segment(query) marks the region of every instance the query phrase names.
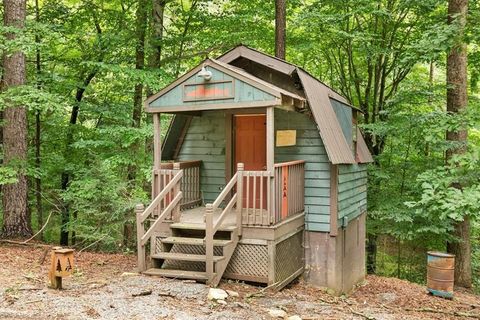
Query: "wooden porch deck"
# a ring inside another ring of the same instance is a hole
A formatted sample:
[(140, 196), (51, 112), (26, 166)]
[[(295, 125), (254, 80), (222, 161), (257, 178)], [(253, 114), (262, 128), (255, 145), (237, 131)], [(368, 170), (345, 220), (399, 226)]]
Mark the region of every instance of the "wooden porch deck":
[[(180, 223), (202, 224), (206, 223), (204, 219), (206, 207), (204, 206), (200, 206), (194, 208), (182, 211), (180, 218)], [(222, 226), (236, 225), (235, 218), (235, 212), (229, 212), (223, 221)], [(222, 212), (223, 209), (219, 208), (215, 208), (213, 215), (215, 220), (217, 220)]]
[[(205, 223), (204, 216), (205, 216), (206, 208), (205, 206), (199, 206), (194, 208), (185, 210), (181, 212), (180, 223), (203, 224)], [(242, 216), (248, 217), (247, 218), (247, 221), (260, 221), (260, 217), (265, 216), (268, 210), (262, 209), (252, 209), (242, 208)], [(233, 211), (228, 211), (226, 215), (221, 224), (221, 226), (231, 226), (236, 224), (236, 213)], [(216, 221), (218, 220), (224, 208), (215, 208), (213, 214), (213, 220)], [(244, 223), (243, 226), (249, 226), (249, 224)], [(254, 223), (250, 226), (255, 226), (256, 224)], [(257, 225), (260, 226), (260, 224)]]
[[(146, 209), (141, 205), (137, 207), (137, 245), (139, 270), (152, 274), (170, 277), (195, 277), (199, 280), (206, 280), (209, 285), (216, 286), (223, 276), (234, 279), (252, 281), (282, 286), (303, 271), (304, 187), (304, 161), (295, 161), (276, 164), (274, 170), (256, 171), (245, 171), (242, 163), (238, 164), (237, 171), (221, 191), (214, 202), (201, 207), (200, 160), (184, 163), (173, 163), (171, 169), (156, 169), (153, 173), (153, 201)], [(147, 270), (146, 248), (150, 244), (150, 264), (151, 268)]]

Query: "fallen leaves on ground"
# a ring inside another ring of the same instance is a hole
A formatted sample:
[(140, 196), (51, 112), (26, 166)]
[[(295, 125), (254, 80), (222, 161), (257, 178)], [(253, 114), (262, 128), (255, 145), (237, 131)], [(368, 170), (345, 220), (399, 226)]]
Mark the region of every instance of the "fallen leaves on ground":
[[(47, 289), (50, 251), (42, 261), (48, 247), (31, 245), (27, 246), (0, 244), (0, 258), (2, 270), (0, 274), (0, 318), (31, 317), (30, 312), (36, 311), (34, 319), (57, 317), (70, 313), (72, 318), (101, 319), (126, 317), (144, 319), (154, 318), (177, 319), (271, 319), (272, 310), (279, 310), (296, 319), (391, 319), (480, 319), (480, 297), (465, 291), (457, 291), (452, 301), (428, 295), (424, 286), (393, 278), (370, 276), (349, 296), (336, 297), (329, 294), (323, 289), (316, 288), (299, 280), (279, 292), (272, 292), (261, 287), (234, 281), (223, 281), (219, 288), (239, 293), (226, 299), (227, 304), (219, 304), (207, 300), (208, 287), (199, 284), (172, 279), (143, 277), (135, 272), (136, 255), (83, 252), (75, 254), (75, 273), (64, 281), (65, 290), (59, 291)], [(65, 301), (66, 305), (60, 305), (63, 309), (56, 312), (52, 305), (54, 299)], [(129, 305), (125, 311), (123, 305)]]

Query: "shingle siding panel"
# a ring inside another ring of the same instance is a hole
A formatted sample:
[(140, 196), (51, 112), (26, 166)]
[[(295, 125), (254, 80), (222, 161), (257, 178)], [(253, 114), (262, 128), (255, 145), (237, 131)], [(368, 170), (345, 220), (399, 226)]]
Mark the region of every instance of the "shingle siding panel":
[(329, 230), (330, 194), (330, 164), (322, 141), (315, 123), (313, 119), (307, 115), (295, 112), (287, 112), (283, 110), (275, 110), (275, 130), (287, 130), (297, 129), (297, 138), (295, 146), (285, 147), (275, 147), (275, 163), (297, 160), (305, 160), (305, 196), (306, 228), (310, 231), (320, 231), (324, 232)]
[(210, 112), (204, 112), (201, 117), (193, 117), (190, 127), (189, 127), (179, 154), (178, 160), (182, 161), (187, 160), (202, 160), (200, 187), (205, 202), (213, 202), (216, 198), (225, 184), (225, 122), (223, 113), (214, 111)]
[(338, 204), (338, 218), (341, 219), (347, 216), (349, 221), (350, 220), (358, 216), (366, 210), (367, 198), (367, 165), (363, 164), (356, 164), (352, 165), (339, 165)]

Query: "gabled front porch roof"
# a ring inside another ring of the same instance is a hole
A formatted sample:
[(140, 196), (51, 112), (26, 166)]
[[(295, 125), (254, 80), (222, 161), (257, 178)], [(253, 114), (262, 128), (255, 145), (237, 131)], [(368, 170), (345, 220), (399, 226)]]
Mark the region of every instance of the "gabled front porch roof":
[[(252, 75), (237, 67), (212, 59), (206, 59), (197, 66), (154, 95), (148, 98), (145, 102), (145, 108), (148, 113), (172, 113), (227, 109), (259, 107), (269, 107), (274, 106), (294, 110), (295, 108), (302, 109), (305, 107), (306, 99), (296, 94), (276, 86)], [(195, 98), (191, 99), (185, 96), (186, 86), (193, 86), (203, 87), (203, 92), (207, 91), (206, 86), (214, 86), (216, 85), (225, 89), (217, 89), (219, 90), (230, 90), (227, 96), (214, 96), (202, 98)], [(198, 79), (197, 75), (201, 70), (203, 66), (214, 73), (211, 81), (206, 81)], [(244, 92), (251, 93), (247, 98)], [(248, 87), (250, 91), (244, 89)], [(232, 86), (227, 88), (227, 85)]]
[[(178, 105), (170, 103), (168, 107), (155, 105), (161, 97), (168, 94), (196, 75), (202, 68), (203, 62), (176, 81), (145, 101), (146, 111), (152, 113), (161, 112), (176, 113), (167, 134), (164, 147), (167, 155), (171, 154), (179, 138), (179, 132), (189, 123), (189, 117), (197, 111), (242, 108), (269, 107), (283, 108), (291, 111), (309, 109), (314, 118), (329, 158), (332, 164), (349, 164), (374, 162), (360, 130), (356, 129), (357, 137), (356, 150), (352, 150), (351, 146), (345, 137), (332, 105), (333, 101), (337, 101), (357, 111), (361, 111), (349, 103), (345, 98), (298, 66), (248, 47), (241, 45), (229, 51), (216, 59), (208, 59), (204, 61), (205, 65), (218, 69), (254, 87), (259, 88), (270, 99), (259, 99), (251, 101), (238, 103), (231, 103), (226, 100), (199, 101), (185, 105), (180, 99)], [(240, 61), (245, 61), (274, 73), (279, 73), (288, 77), (292, 83), (298, 80), (300, 87), (295, 93), (272, 84), (268, 77), (269, 72), (266, 73), (267, 77), (254, 69), (249, 71), (239, 68), (242, 65), (234, 66)]]

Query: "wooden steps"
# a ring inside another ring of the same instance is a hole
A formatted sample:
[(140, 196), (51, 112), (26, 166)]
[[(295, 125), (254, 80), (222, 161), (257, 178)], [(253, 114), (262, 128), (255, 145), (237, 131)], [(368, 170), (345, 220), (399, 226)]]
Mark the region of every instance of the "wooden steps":
[[(168, 237), (163, 239), (162, 238), (162, 243), (173, 244), (194, 245), (204, 245), (204, 239), (202, 238), (179, 237)], [(229, 240), (225, 240), (215, 239), (214, 242), (214, 246), (225, 246), (231, 243), (233, 241)]]
[[(151, 255), (152, 264), (154, 267), (147, 270), (143, 273), (149, 275), (183, 279), (190, 279), (207, 282), (208, 285), (217, 286), (230, 260), (239, 240), (239, 234), (236, 226), (228, 225), (222, 225), (210, 243), (212, 247), (208, 248), (205, 241), (206, 237), (206, 223), (170, 223), (170, 228), (172, 232), (172, 236), (160, 239), (161, 247), (156, 249), (156, 253)], [(213, 270), (207, 272), (207, 258), (208, 250), (215, 250), (216, 253), (210, 263), (213, 263)], [(202, 247), (205, 249), (195, 250), (191, 247)], [(205, 267), (202, 271), (202, 263)], [(193, 254), (197, 252), (201, 254)]]
[(158, 276), (172, 278), (185, 279), (189, 279), (203, 281), (207, 281), (208, 279), (206, 272), (189, 271), (181, 270), (164, 269), (156, 268), (150, 268), (143, 272), (144, 274), (152, 276)]
[[(203, 223), (172, 223), (170, 226), (171, 229), (193, 230), (205, 230), (207, 226)], [(235, 231), (237, 227), (233, 225), (223, 225), (217, 230), (219, 231), (223, 231), (230, 232)]]
[[(187, 261), (204, 262), (206, 261), (206, 256), (204, 255), (189, 254), (183, 253), (161, 252), (162, 253), (158, 253), (151, 256), (152, 259), (169, 260)], [(222, 261), (221, 260), (225, 258), (222, 256), (214, 256), (214, 262)]]

